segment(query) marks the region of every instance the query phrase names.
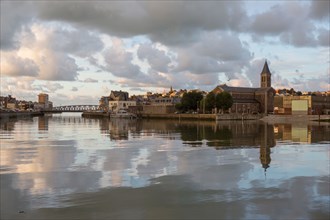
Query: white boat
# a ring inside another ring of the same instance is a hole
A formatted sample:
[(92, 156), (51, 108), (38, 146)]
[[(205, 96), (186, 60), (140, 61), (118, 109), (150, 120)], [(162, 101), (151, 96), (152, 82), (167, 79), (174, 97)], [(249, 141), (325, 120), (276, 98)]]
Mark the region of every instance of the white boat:
[(110, 113), (110, 118), (129, 118), (131, 119), (136, 118), (136, 115), (132, 113), (128, 112), (124, 109), (120, 109), (116, 112), (112, 113)]

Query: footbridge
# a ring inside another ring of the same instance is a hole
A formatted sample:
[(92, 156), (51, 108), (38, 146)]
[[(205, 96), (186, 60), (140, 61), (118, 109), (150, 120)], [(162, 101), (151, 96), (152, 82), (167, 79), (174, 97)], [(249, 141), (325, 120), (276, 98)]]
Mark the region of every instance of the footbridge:
[(42, 111), (44, 112), (78, 112), (91, 111), (95, 111), (99, 109), (99, 105), (68, 105), (66, 106), (56, 106), (51, 109), (47, 110)]

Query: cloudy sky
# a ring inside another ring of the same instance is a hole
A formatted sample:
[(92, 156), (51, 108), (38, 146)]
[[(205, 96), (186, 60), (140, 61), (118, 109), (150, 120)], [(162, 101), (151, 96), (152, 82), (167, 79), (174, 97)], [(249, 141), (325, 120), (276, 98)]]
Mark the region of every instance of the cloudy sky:
[(78, 1), (51, 0), (45, 1), (1, 1), (1, 96), (10, 94), (17, 98), (35, 101), (40, 92), (48, 93), (55, 106), (69, 104), (97, 104), (100, 97), (109, 94), (111, 90), (125, 90), (131, 94), (143, 94), (148, 91), (155, 92), (168, 91), (171, 85), (174, 89), (200, 89), (209, 91), (219, 84), (225, 83), (234, 86), (259, 87), (259, 76), (266, 58), (272, 73), (272, 84), (274, 88), (291, 88), (302, 91), (326, 91), (330, 90), (329, 0), (303, 1), (144, 1)]

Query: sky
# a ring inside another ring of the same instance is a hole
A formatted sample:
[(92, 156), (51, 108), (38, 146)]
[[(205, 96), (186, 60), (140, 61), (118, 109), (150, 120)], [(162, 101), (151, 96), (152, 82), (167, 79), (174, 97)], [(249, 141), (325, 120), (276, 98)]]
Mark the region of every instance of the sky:
[(108, 96), (112, 90), (122, 90), (136, 95), (148, 92), (161, 93), (170, 89), (198, 89), (209, 91), (223, 83), (231, 86), (260, 87), (260, 74), (266, 59), (272, 74), (272, 85), (274, 89), (292, 88), (298, 91), (330, 91), (330, 6), (328, 0), (300, 1), (174, 1), (110, 1), (84, 0), (12, 1), (1, 0), (1, 24), (0, 55), (1, 79), (0, 96), (12, 95), (18, 99), (37, 101), (38, 93), (47, 93), (54, 106), (74, 104), (97, 104), (101, 96)]

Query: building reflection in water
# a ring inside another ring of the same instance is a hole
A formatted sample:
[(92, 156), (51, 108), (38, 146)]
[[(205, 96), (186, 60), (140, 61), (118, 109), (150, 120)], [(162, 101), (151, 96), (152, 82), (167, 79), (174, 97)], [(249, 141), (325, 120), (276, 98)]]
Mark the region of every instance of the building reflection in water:
[[(271, 150), (279, 141), (303, 142), (310, 142), (329, 141), (330, 131), (329, 126), (320, 126), (288, 124), (276, 124), (272, 125), (254, 121), (222, 122), (218, 123), (205, 121), (150, 120), (130, 120), (86, 119), (79, 117), (66, 117), (54, 116), (27, 122), (17, 121), (1, 121), (1, 153), (0, 165), (2, 173), (11, 173), (30, 174), (20, 176), (16, 188), (29, 189), (36, 192), (45, 190), (49, 188), (66, 188), (72, 190), (79, 188), (84, 189), (102, 186), (144, 186), (151, 178), (173, 174), (190, 172), (194, 174), (196, 169), (200, 168), (200, 164), (213, 165), (219, 165), (217, 160), (225, 157), (232, 152), (227, 151), (219, 154), (217, 159), (212, 150), (198, 150), (199, 147), (211, 147), (220, 151), (226, 149), (256, 148), (258, 152), (252, 151), (254, 159), (265, 170), (271, 166)], [(54, 140), (36, 137), (33, 129), (47, 130), (49, 125), (55, 131), (57, 126), (59, 136), (55, 136)], [(31, 131), (24, 136), (19, 132), (10, 132), (14, 130), (25, 129), (31, 125)], [(29, 182), (35, 182), (30, 186), (17, 186)], [(89, 176), (82, 181), (76, 178), (75, 175), (82, 177)], [(61, 138), (66, 132), (70, 133), (62, 140), (56, 140)], [(105, 137), (105, 141), (99, 139), (100, 132)], [(239, 180), (240, 175), (236, 175), (234, 182)], [(249, 169), (245, 165), (242, 160), (243, 169)], [(122, 145), (129, 146), (125, 148), (117, 148)], [(15, 145), (12, 140), (16, 140), (19, 144)], [(122, 141), (118, 144), (117, 140), (129, 140)], [(188, 148), (186, 153), (181, 152)], [(20, 142), (25, 138), (25, 143)], [(213, 176), (213, 170), (209, 175)], [(95, 142), (99, 145), (94, 147)], [(110, 146), (99, 146), (102, 144)], [(85, 135), (90, 135), (87, 139)], [(228, 169), (232, 173), (232, 168)]]
[(260, 157), (259, 155), (261, 166), (266, 170), (270, 165), (271, 159), (270, 155), (271, 151), (270, 149), (276, 145), (274, 134), (274, 126), (261, 122), (224, 122), (218, 123), (203, 121), (198, 122), (169, 120), (136, 120), (112, 119), (110, 120), (100, 120), (100, 127), (101, 133), (109, 135), (110, 140), (128, 140), (130, 135), (136, 137), (147, 136), (156, 133), (163, 138), (172, 140), (181, 139), (184, 145), (188, 145), (192, 147), (200, 147), (205, 146), (212, 147), (218, 150), (224, 149), (241, 148), (260, 148)]
[(263, 135), (260, 135), (262, 140), (261, 139), (260, 146), (260, 161), (266, 173), (266, 169), (268, 168), (271, 161), (271, 157), (270, 156), (271, 152), (270, 148), (275, 146), (274, 134), (273, 130), (273, 126), (266, 124), (264, 124), (263, 127)]
[(42, 116), (38, 117), (38, 130), (41, 131), (47, 131), (48, 129), (49, 117), (51, 116), (46, 115), (48, 116)]
[(275, 124), (274, 127), (274, 132), (277, 139), (281, 141), (297, 142), (302, 143), (311, 143), (311, 131), (310, 126), (298, 124)]
[(128, 140), (129, 138), (129, 133), (135, 133), (137, 129), (139, 124), (136, 120), (126, 119), (105, 119), (99, 121), (100, 129), (102, 134), (108, 134), (110, 138), (110, 140)]

